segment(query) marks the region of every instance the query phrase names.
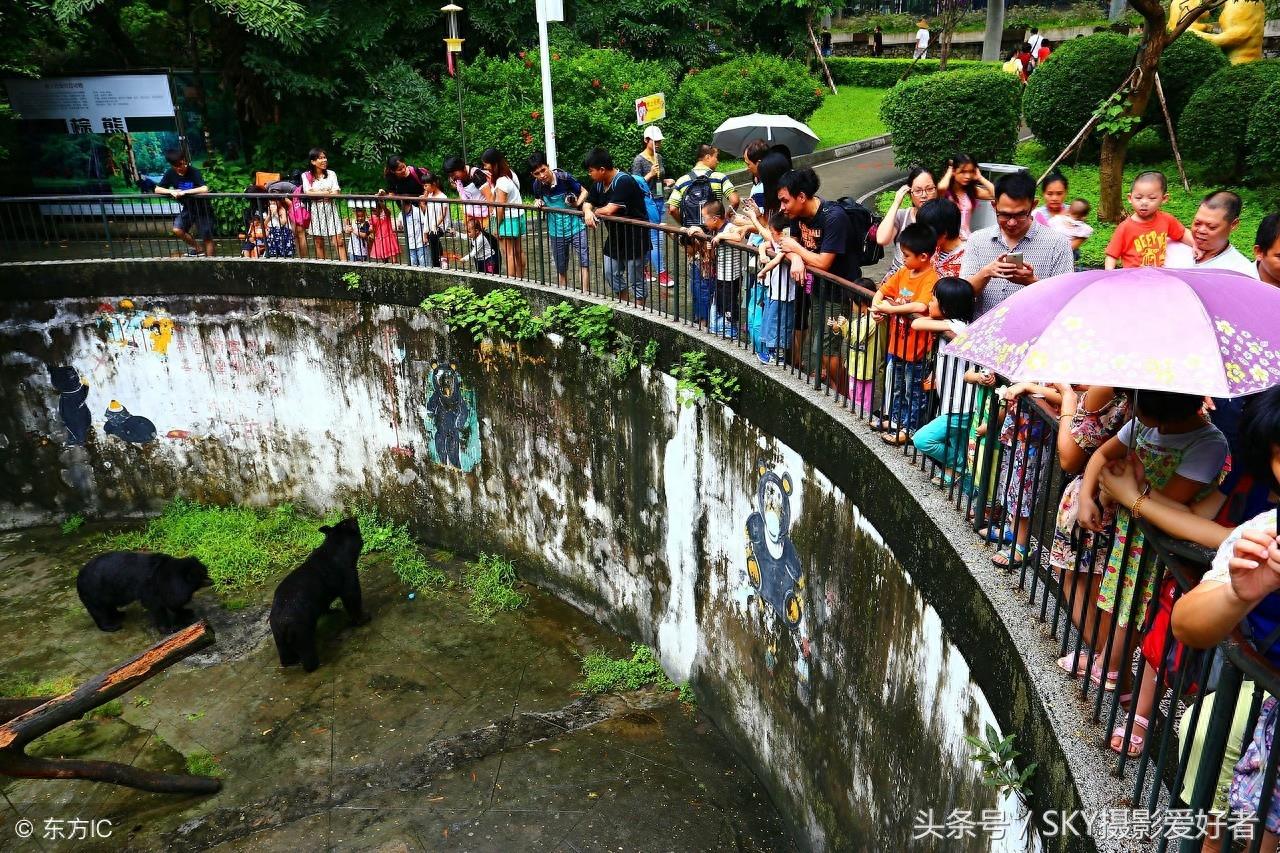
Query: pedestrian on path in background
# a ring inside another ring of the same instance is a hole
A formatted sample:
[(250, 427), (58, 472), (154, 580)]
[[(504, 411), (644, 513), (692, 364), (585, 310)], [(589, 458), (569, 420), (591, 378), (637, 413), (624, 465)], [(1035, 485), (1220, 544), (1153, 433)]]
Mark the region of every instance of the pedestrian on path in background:
[(922, 18), (917, 22), (917, 29), (915, 37), (915, 46), (913, 56), (914, 59), (918, 60), (927, 58), (927, 52), (930, 41), (930, 33), (928, 27), (928, 23), (926, 19)]
[[(662, 131), (657, 125), (649, 125), (644, 132), (644, 148), (634, 159), (631, 166), (631, 172), (646, 183), (649, 189), (649, 196), (646, 200), (649, 221), (655, 224), (662, 223), (664, 191), (673, 185), (674, 180), (666, 176), (665, 165), (660, 152), (664, 138)], [(666, 268), (661, 231), (654, 229), (650, 231), (649, 281), (656, 281), (665, 287), (670, 287), (670, 278)]]
[(883, 31), (880, 25), (876, 25), (872, 35), (872, 56), (878, 58), (883, 56)]

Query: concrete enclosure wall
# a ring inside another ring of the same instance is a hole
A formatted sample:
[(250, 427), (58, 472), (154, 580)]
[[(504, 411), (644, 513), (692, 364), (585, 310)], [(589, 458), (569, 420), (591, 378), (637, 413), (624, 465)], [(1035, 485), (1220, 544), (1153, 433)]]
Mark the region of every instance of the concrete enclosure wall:
[[(513, 556), (523, 574), (609, 625), (657, 648), (671, 677), (691, 680), (701, 705), (756, 768), (804, 848), (837, 850), (992, 849), (991, 839), (912, 841), (917, 811), (1014, 809), (985, 789), (962, 736), (998, 719), (960, 651), (867, 513), (818, 466), (826, 453), (816, 417), (793, 413), (797, 431), (791, 436), (719, 403), (682, 407), (672, 376), (648, 367), (614, 378), (605, 361), (555, 338), (515, 347), (450, 335), (439, 317), (412, 307), (428, 280), (409, 271), (387, 271), (380, 302), (340, 300), (308, 278), (336, 275), (304, 264), (198, 262), (180, 268), (192, 276), (172, 281), (173, 261), (67, 266), (22, 269), (15, 294), (47, 293), (50, 274), (59, 281), (57, 298), (13, 298), (1, 316), (0, 513), (9, 525), (48, 522), (75, 512), (107, 518), (153, 513), (177, 494), (200, 501), (261, 504), (293, 500), (317, 511), (365, 500), (411, 522), (424, 539), (465, 551), (498, 550)], [(653, 332), (668, 362), (685, 335), (632, 317), (633, 333)], [(1050, 759), (1050, 784), (1070, 788)]]

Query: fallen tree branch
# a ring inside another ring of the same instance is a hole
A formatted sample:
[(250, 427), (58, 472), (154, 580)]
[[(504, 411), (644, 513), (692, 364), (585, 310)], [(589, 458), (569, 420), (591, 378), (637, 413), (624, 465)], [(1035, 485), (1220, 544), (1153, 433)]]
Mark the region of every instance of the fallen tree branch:
[[(73, 691), (57, 697), (26, 700), (9, 700), (0, 710), (17, 711), (0, 725), (0, 774), (23, 778), (78, 779), (107, 782), (159, 793), (211, 793), (219, 790), (221, 782), (209, 777), (159, 773), (112, 762), (36, 758), (25, 754), (25, 747), (36, 739), (125, 693), (173, 664), (214, 643), (216, 638), (207, 623), (201, 621), (164, 639), (130, 660), (92, 678)], [(18, 703), (26, 703), (26, 711)]]

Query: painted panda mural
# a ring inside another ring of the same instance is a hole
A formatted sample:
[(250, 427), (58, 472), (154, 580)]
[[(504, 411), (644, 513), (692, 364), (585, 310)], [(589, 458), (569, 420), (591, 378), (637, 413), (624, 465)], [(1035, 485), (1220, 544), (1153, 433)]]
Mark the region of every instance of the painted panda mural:
[(800, 558), (790, 537), (790, 496), (794, 488), (789, 473), (779, 475), (763, 463), (757, 466), (760, 476), (757, 492), (757, 509), (748, 517), (745, 527), (748, 580), (762, 600), (770, 605), (789, 629), (796, 630), (804, 612), (800, 593), (803, 588), (803, 574)]

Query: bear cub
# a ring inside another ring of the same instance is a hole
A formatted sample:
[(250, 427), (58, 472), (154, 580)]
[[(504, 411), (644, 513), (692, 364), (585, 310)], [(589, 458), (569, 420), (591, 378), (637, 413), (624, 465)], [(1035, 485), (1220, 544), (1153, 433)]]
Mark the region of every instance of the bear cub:
[(195, 591), (210, 584), (207, 567), (196, 558), (178, 558), (162, 553), (110, 552), (95, 557), (83, 566), (77, 578), (77, 591), (82, 602), (99, 629), (105, 632), (117, 631), (123, 626), (123, 614), (119, 609), (136, 600), (150, 613), (157, 628), (163, 633), (172, 633), (192, 623), (196, 616), (187, 606)]
[(300, 662), (307, 673), (319, 667), (315, 635), (317, 621), (329, 608), (334, 598), (340, 598), (352, 625), (360, 625), (368, 621), (362, 610), (362, 597), (356, 565), (364, 544), (357, 519), (352, 517), (331, 526), (320, 526), (326, 540), (309, 555), (302, 564), (283, 579), (275, 591), (269, 621), (282, 666), (287, 667)]

